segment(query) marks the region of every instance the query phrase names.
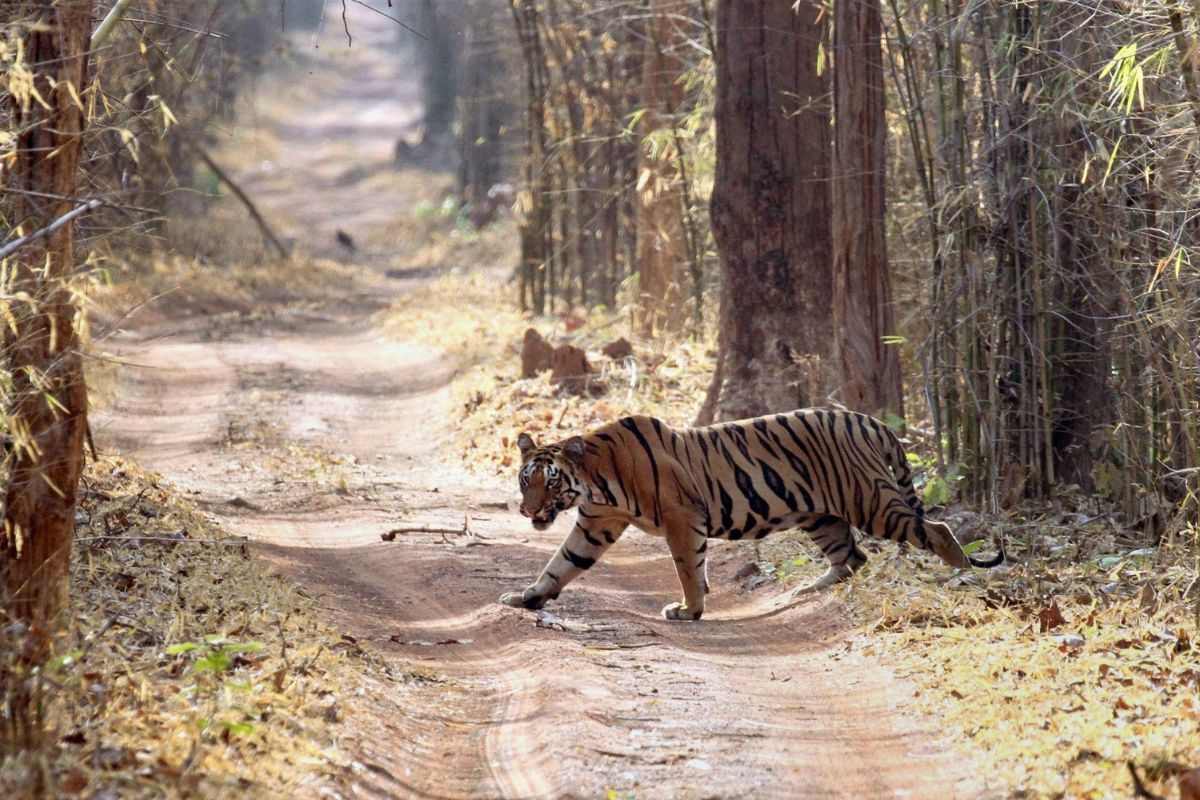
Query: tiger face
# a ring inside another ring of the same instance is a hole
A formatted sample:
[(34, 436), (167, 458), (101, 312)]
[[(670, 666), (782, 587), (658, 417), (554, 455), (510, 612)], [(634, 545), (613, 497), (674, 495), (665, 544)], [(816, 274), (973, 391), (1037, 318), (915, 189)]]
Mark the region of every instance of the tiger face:
[(535, 530), (544, 530), (551, 526), (559, 513), (576, 506), (585, 495), (582, 483), (577, 476), (576, 469), (582, 461), (584, 443), (580, 437), (574, 437), (564, 442), (539, 447), (528, 434), (523, 433), (517, 438), (523, 461), (518, 478), (522, 496), (520, 512), (530, 519)]

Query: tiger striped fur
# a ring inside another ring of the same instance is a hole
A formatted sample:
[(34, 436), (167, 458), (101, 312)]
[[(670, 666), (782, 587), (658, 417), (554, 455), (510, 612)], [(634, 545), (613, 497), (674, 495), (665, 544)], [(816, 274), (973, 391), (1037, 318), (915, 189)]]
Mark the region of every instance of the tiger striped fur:
[(867, 560), (851, 529), (932, 551), (952, 566), (994, 567), (1004, 561), (1003, 551), (989, 561), (966, 556), (947, 525), (926, 519), (921, 501), (915, 493), (906, 456), (896, 436), (881, 422), (864, 414), (832, 409), (805, 409), (790, 413), (675, 431), (658, 419), (643, 416), (627, 417), (563, 442), (539, 446), (525, 433), (517, 440), (523, 459), (519, 478), (522, 495), (520, 510), (539, 531), (548, 527), (563, 510), (578, 508), (576, 524), (535, 582), (523, 590), (504, 594), (499, 600), (506, 605), (536, 609), (558, 596), (564, 587), (599, 559), (630, 525), (666, 538), (683, 592), (683, 599), (662, 609), (666, 619), (700, 619), (707, 591), (706, 556), (709, 539), (761, 538), (772, 532), (797, 527), (805, 531), (830, 561), (828, 570), (804, 591), (817, 590), (846, 579)]

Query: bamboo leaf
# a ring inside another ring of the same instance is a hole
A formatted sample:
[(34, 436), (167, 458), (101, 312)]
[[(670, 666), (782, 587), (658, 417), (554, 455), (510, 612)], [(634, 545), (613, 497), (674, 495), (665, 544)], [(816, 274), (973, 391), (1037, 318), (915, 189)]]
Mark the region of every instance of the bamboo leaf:
[(1105, 188), (1108, 179), (1112, 171), (1119, 150), (1124, 139), (1124, 134), (1116, 142), (1108, 159), (1105, 172), (1100, 185)]

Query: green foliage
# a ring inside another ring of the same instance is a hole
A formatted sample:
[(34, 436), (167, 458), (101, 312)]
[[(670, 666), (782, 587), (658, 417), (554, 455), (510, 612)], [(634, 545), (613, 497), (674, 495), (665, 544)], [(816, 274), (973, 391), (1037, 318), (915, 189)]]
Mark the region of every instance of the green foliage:
[(233, 672), (239, 654), (260, 650), (265, 646), (259, 642), (241, 642), (218, 635), (206, 635), (201, 642), (193, 641), (184, 642), (166, 647), (166, 655), (177, 656), (195, 655), (191, 670), (196, 682), (184, 690), (207, 700), (209, 706), (208, 715), (198, 722), (201, 732), (212, 730), (214, 726), (228, 735), (249, 735), (257, 729), (253, 723), (259, 719), (258, 714), (241, 705), (231, 705), (227, 708), (240, 716), (232, 720), (218, 717), (222, 712), (220, 706), (221, 700), (231, 692), (255, 692), (260, 688), (256, 685), (227, 679), (227, 675)]
[(924, 495), (924, 503), (928, 506), (942, 506), (949, 502), (950, 496), (950, 488), (948, 482), (940, 476), (936, 475), (932, 475), (926, 480)]

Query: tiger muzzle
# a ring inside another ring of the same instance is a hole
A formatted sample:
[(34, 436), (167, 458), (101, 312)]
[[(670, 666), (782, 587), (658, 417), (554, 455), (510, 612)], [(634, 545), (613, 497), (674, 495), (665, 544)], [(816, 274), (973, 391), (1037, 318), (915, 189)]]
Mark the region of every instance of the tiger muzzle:
[(550, 527), (557, 517), (558, 509), (552, 506), (547, 508), (530, 511), (522, 505), (520, 508), (522, 515), (530, 519), (533, 526), (536, 530), (544, 530)]

